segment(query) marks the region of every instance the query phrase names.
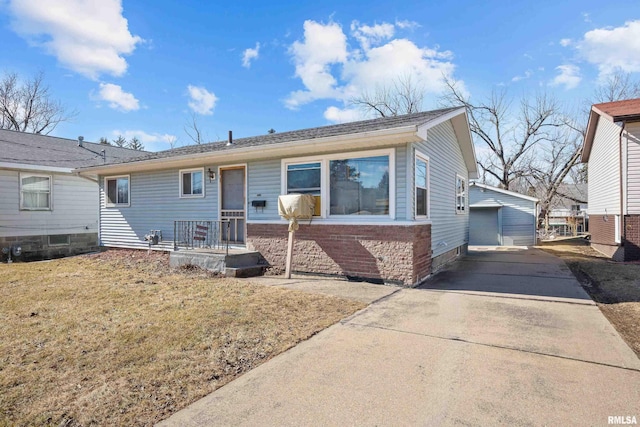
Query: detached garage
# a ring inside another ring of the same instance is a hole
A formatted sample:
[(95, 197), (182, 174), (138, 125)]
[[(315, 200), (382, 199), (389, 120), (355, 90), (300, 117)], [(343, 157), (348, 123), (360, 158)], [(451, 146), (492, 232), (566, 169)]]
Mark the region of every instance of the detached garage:
[(470, 211), (469, 228), (469, 244), (480, 246), (499, 245), (512, 246), (527, 246), (534, 245), (536, 240), (537, 208), (538, 199), (528, 196), (479, 183), (471, 182), (469, 190), (469, 205)]

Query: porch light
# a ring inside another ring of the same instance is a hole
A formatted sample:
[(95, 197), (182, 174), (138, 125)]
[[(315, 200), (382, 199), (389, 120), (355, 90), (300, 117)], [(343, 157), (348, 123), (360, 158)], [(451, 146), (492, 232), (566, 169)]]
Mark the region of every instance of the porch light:
[(210, 168), (208, 168), (208, 176), (211, 183), (214, 179), (215, 181), (215, 172)]

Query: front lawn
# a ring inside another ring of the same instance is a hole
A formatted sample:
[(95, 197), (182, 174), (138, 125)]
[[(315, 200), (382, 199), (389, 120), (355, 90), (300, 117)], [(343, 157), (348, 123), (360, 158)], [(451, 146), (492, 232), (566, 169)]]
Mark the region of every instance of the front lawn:
[(0, 264), (0, 425), (152, 425), (272, 357), (363, 307), (360, 302), (253, 284), (248, 280), (218, 278), (196, 270), (168, 270), (168, 255), (141, 251), (109, 251), (100, 254), (36, 263)]
[(602, 312), (640, 358), (640, 263), (616, 263), (588, 246), (566, 245), (559, 244), (548, 246), (542, 246), (542, 249), (562, 258), (597, 304)]

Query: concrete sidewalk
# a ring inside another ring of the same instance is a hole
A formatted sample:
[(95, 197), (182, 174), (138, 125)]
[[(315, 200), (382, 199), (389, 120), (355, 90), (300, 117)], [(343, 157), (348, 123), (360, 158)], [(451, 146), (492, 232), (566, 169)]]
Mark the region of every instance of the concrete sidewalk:
[[(398, 289), (377, 286), (390, 294), (383, 296), (373, 293), (367, 298), (378, 301), (362, 311), (278, 356), (176, 414), (161, 424), (166, 426), (265, 425), (606, 425), (610, 415), (640, 416), (640, 361), (595, 306), (580, 293), (582, 289), (559, 259), (535, 250), (494, 254), (479, 252), (470, 254), (466, 261), (457, 263), (422, 289)], [(345, 288), (342, 292), (355, 292), (346, 288), (355, 283), (318, 283), (320, 289)], [(311, 287), (312, 283), (300, 279), (299, 287)], [(544, 275), (544, 282), (534, 280)], [(358, 291), (366, 294), (365, 286)]]

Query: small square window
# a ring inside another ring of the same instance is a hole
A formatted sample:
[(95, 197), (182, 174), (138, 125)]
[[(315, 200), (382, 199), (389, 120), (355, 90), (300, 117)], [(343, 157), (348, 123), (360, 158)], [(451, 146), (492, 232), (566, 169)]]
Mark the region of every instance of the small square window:
[(51, 210), (51, 176), (43, 175), (21, 174), (20, 177), (20, 208), (24, 210)]
[(106, 198), (106, 206), (129, 206), (129, 176), (121, 176), (119, 177), (109, 177), (105, 178)]
[(204, 169), (196, 169), (190, 170), (180, 171), (180, 197), (203, 197), (204, 193)]

